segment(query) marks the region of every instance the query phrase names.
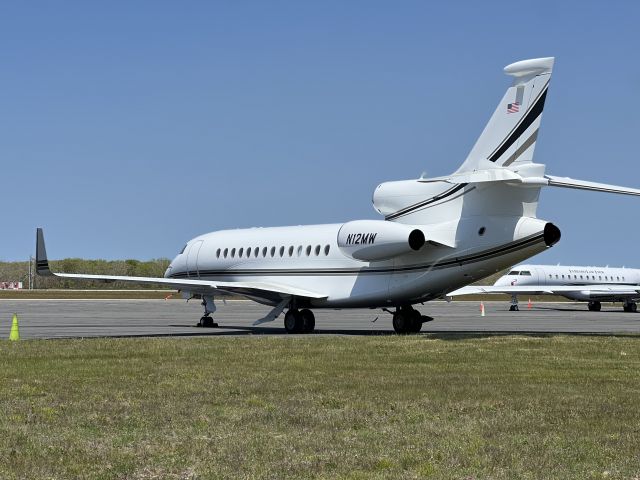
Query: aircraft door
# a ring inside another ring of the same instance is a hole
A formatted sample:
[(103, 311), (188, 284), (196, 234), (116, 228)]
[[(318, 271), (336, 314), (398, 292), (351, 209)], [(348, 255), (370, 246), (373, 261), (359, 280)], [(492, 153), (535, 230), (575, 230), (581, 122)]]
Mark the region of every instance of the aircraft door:
[(191, 244), (187, 253), (187, 272), (189, 278), (199, 278), (198, 265), (198, 256), (203, 243), (203, 241), (201, 240), (195, 242)]

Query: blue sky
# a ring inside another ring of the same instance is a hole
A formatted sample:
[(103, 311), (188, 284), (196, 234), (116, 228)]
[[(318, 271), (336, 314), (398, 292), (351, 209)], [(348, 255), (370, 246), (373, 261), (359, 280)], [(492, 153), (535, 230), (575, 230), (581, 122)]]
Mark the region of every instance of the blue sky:
[[(286, 2), (76, 2), (4, 3), (0, 8), (0, 143), (4, 207), (0, 260), (25, 259), (33, 252), (36, 226), (44, 226), (51, 257), (136, 258), (173, 257), (188, 238), (213, 230), (242, 227), (334, 222), (377, 217), (370, 203), (374, 187), (382, 181), (452, 173), (464, 159), (510, 81), (501, 71), (507, 63), (531, 57), (556, 56), (556, 64), (535, 157), (553, 174), (640, 187), (638, 159), (640, 65), (638, 61), (640, 5), (636, 2)], [(637, 215), (640, 199), (551, 188), (543, 190), (538, 216), (555, 222), (564, 233), (561, 242), (534, 262), (639, 266)]]

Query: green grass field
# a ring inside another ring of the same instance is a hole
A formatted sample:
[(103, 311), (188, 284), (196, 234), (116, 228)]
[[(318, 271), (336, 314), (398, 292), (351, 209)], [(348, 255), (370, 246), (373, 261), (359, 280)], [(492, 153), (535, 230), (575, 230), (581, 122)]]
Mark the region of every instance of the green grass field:
[(568, 478), (636, 478), (640, 477), (640, 337), (549, 336), (545, 337), (502, 336), (492, 337), (429, 336), (405, 337), (396, 335), (347, 337), (273, 337), (197, 339), (114, 339), (0, 342), (0, 479), (24, 478), (177, 479), (200, 478), (447, 478), (455, 479)]

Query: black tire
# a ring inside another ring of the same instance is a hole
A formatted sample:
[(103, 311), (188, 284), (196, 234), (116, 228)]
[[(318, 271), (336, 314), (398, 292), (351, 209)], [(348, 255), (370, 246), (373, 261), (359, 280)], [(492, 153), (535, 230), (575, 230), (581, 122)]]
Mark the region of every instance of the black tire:
[(422, 317), (419, 311), (412, 309), (410, 313), (410, 327), (409, 331), (412, 333), (419, 333), (422, 327)]
[(301, 315), (303, 325), (302, 330), (303, 333), (312, 333), (315, 328), (315, 317), (312, 311), (308, 309), (302, 309), (300, 312), (300, 317)]
[(208, 316), (202, 316), (198, 324), (199, 327), (208, 328), (218, 327), (216, 326), (218, 325), (214, 322), (212, 317)]
[(299, 311), (290, 308), (285, 315), (284, 320), (284, 326), (287, 332), (291, 334), (296, 334), (302, 332), (303, 326), (303, 321)]
[(601, 311), (602, 306), (600, 301), (595, 301), (593, 302), (592, 303), (592, 310), (595, 311)]
[(395, 332), (399, 334), (404, 334), (408, 333), (410, 323), (408, 315), (404, 312), (400, 311), (394, 314), (392, 323)]
[(633, 313), (637, 312), (637, 305), (636, 303), (632, 303), (631, 305), (630, 303), (630, 312), (634, 312)]
[(631, 312), (630, 308), (627, 304), (623, 304), (623, 311), (626, 312)]

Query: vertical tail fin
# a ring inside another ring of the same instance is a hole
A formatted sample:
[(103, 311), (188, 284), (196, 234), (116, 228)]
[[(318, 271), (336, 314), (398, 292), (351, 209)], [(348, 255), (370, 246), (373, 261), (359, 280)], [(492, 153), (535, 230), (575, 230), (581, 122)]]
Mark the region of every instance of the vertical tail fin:
[(480, 168), (494, 168), (498, 166), (506, 167), (516, 162), (525, 163), (532, 161), (538, 132), (554, 61), (553, 57), (520, 61), (506, 66), (503, 71), (514, 78), (513, 83), (508, 89), (476, 143), (458, 172), (471, 171)]

